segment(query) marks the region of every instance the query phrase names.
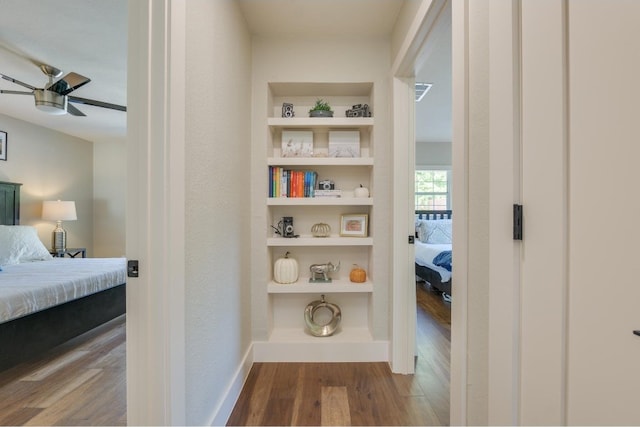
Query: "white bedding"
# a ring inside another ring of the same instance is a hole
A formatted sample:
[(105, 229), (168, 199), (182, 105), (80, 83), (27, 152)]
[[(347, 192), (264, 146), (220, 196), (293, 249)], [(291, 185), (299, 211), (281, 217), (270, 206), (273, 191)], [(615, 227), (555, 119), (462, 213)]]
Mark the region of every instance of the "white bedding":
[(453, 249), (451, 244), (432, 244), (424, 243), (416, 239), (415, 244), (415, 262), (420, 265), (425, 266), (439, 273), (443, 283), (448, 281), (451, 279), (452, 273), (446, 269), (433, 264), (433, 260), (440, 252)]
[(0, 323), (17, 318), (125, 283), (126, 279), (126, 258), (54, 258), (50, 260), (33, 262), (4, 266), (0, 272)]

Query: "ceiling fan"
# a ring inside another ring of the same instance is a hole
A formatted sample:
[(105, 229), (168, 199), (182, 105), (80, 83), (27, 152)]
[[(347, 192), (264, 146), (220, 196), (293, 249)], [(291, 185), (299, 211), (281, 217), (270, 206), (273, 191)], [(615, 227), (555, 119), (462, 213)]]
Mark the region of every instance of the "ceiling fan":
[(49, 65), (44, 64), (39, 66), (44, 74), (48, 76), (49, 80), (48, 84), (43, 88), (37, 88), (8, 76), (0, 73), (0, 77), (11, 82), (31, 90), (30, 92), (24, 91), (4, 90), (0, 90), (0, 93), (5, 94), (33, 95), (35, 100), (35, 106), (40, 110), (53, 115), (61, 115), (67, 113), (76, 116), (87, 116), (70, 103), (74, 103), (90, 105), (122, 111), (126, 111), (126, 107), (105, 102), (72, 96), (69, 93), (90, 82), (90, 79), (74, 72), (71, 72), (54, 82), (54, 80), (62, 75), (62, 71)]

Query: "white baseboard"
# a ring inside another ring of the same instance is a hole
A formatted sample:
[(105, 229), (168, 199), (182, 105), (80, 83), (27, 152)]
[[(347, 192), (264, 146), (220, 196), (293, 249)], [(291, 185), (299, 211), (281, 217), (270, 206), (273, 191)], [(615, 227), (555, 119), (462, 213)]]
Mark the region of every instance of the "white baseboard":
[(320, 337), (317, 343), (309, 342), (253, 342), (253, 348), (254, 362), (370, 362), (389, 361), (389, 341), (355, 342), (326, 342)]
[(238, 399), (251, 368), (254, 362), (253, 358), (253, 343), (252, 343), (246, 353), (234, 375), (224, 395), (224, 397), (214, 412), (210, 425), (215, 426), (222, 426), (226, 425), (227, 421), (231, 414)]

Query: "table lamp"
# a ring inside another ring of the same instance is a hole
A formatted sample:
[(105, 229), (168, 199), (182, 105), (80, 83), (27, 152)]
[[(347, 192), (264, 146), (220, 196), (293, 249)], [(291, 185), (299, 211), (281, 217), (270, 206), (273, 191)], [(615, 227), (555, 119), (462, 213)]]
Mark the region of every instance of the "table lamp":
[(42, 209), (42, 218), (45, 220), (57, 221), (57, 225), (52, 234), (52, 250), (57, 252), (66, 250), (66, 232), (62, 225), (62, 221), (77, 220), (75, 201), (59, 201), (44, 201)]

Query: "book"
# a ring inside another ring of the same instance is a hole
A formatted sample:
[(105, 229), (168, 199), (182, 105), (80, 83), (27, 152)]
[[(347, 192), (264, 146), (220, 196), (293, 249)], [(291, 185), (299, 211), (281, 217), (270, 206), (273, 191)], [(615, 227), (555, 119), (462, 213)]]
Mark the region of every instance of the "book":
[(269, 166), (269, 184), (268, 197), (295, 197), (300, 198), (309, 197), (313, 197), (316, 191), (317, 179), (318, 175), (315, 171), (307, 170), (290, 170), (275, 166)]

